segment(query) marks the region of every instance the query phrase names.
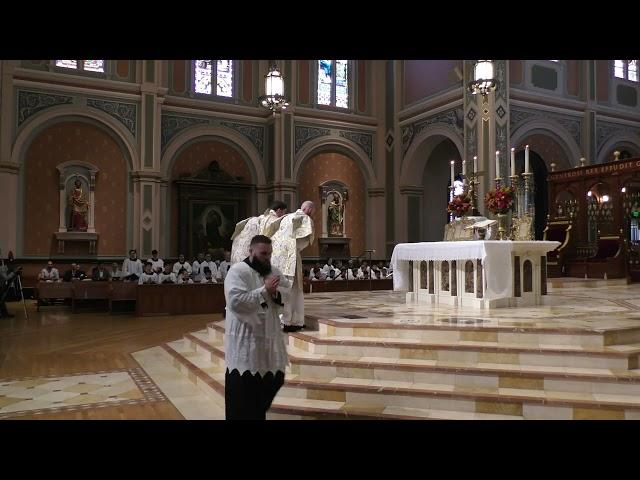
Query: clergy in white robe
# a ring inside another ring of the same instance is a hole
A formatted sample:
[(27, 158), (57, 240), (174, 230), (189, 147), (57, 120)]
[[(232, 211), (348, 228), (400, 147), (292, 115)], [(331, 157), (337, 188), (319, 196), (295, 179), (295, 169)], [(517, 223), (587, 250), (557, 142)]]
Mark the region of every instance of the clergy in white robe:
[(275, 201), (268, 210), (258, 217), (251, 217), (237, 223), (235, 230), (231, 238), (232, 242), (232, 247), (230, 259), (231, 264), (243, 261), (249, 254), (249, 246), (253, 237), (257, 235), (264, 235), (270, 238), (278, 229), (281, 218), (286, 214), (287, 206), (284, 202), (279, 201)]
[(194, 282), (199, 283), (204, 277), (203, 267), (208, 266), (208, 262), (205, 261), (204, 253), (199, 253), (197, 259), (193, 262), (192, 267), (192, 275)]
[(149, 284), (159, 284), (159, 278), (157, 273), (153, 272), (151, 263), (148, 261), (145, 265), (144, 272), (140, 276), (138, 280), (138, 285)]
[(137, 251), (133, 249), (129, 251), (129, 258), (125, 259), (123, 263), (122, 270), (122, 276), (123, 280), (136, 281), (139, 279), (143, 272), (143, 265), (141, 261), (137, 257)]
[(312, 201), (305, 201), (297, 211), (284, 216), (280, 222), (280, 226), (277, 232), (272, 236), (273, 248), (272, 265), (280, 270), (292, 283), (292, 287), (283, 295), (284, 308), (282, 320), (286, 331), (296, 331), (304, 327), (304, 310), (302, 264), (301, 251), (309, 245), (313, 243), (314, 235), (313, 219), (311, 217), (315, 211), (315, 207)]
[(226, 306), (224, 343), (226, 368), (225, 377), (225, 406), (227, 419), (264, 420), (273, 399), (284, 382), (285, 369), (288, 361), (285, 339), (280, 326), (279, 315), (282, 308), (282, 289), (290, 286), (288, 281), (277, 268), (270, 266), (271, 249), (271, 240), (265, 236), (255, 236), (247, 260), (233, 264), (226, 276), (224, 287)]
[(173, 274), (174, 272), (177, 276), (181, 268), (183, 268), (187, 271), (190, 276), (192, 272), (192, 268), (189, 263), (185, 261), (185, 257), (182, 253), (179, 256), (178, 262), (174, 263), (173, 270)]
[(152, 253), (152, 257), (146, 261), (151, 263), (153, 272), (156, 273), (161, 274), (164, 269), (164, 260), (158, 257), (158, 251), (153, 249)]
[(164, 272), (158, 275), (158, 283), (161, 284), (167, 283), (168, 284), (177, 284), (177, 279), (176, 275), (172, 272), (172, 267), (170, 264), (166, 264), (164, 268)]

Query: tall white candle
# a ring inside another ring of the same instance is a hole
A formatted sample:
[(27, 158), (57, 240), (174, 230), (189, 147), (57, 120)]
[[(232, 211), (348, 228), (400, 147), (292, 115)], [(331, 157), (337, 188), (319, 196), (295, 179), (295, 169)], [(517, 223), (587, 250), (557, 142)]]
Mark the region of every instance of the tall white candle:
[(515, 148), (511, 148), (511, 176), (515, 176), (516, 175), (515, 160)]
[(454, 163), (456, 163), (452, 160), (450, 163), (451, 182), (451, 184), (452, 188), (454, 184)]
[(529, 173), (530, 172), (529, 167), (529, 145), (526, 145), (525, 150), (525, 173)]
[(477, 156), (474, 156), (473, 159), (473, 164), (474, 174), (476, 174), (478, 170), (477, 161)]
[(498, 151), (496, 151), (495, 163), (496, 167), (496, 178), (501, 178), (500, 175), (500, 165), (499, 158), (500, 152)]
[(462, 173), (463, 177), (466, 177), (466, 160), (463, 159), (462, 162)]

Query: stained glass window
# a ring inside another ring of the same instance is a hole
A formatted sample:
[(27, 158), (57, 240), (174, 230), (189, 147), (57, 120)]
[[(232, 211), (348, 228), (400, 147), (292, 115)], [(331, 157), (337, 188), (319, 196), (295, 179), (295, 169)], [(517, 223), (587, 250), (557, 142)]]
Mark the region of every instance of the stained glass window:
[(331, 96), (333, 72), (332, 73), (333, 61), (331, 60), (318, 60), (318, 85), (317, 98), (318, 104), (325, 105), (331, 105)]
[(217, 63), (216, 75), (217, 77), (217, 95), (228, 97), (232, 97), (233, 91), (233, 70), (232, 72), (233, 60), (218, 60)]
[(54, 64), (58, 67), (74, 69), (81, 71), (87, 71), (105, 73), (105, 60), (56, 60)]
[(638, 82), (638, 60), (614, 60), (614, 76), (618, 78), (626, 79), (631, 81)]
[(104, 72), (104, 60), (84, 60), (84, 71)]
[(349, 60), (318, 60), (317, 104), (322, 105), (329, 105), (344, 108), (349, 108)]
[[(233, 97), (233, 60), (194, 60), (194, 75), (195, 93), (210, 94), (214, 94), (220, 96)], [(212, 86), (215, 82), (216, 88), (214, 93)]]
[(75, 69), (79, 66), (77, 60), (56, 60), (56, 66)]
[(638, 60), (629, 60), (628, 67), (628, 79), (634, 81), (638, 82)]
[(336, 60), (336, 107), (348, 108), (348, 60)]
[(212, 60), (195, 60), (195, 89), (196, 93), (212, 94), (211, 82), (212, 84)]

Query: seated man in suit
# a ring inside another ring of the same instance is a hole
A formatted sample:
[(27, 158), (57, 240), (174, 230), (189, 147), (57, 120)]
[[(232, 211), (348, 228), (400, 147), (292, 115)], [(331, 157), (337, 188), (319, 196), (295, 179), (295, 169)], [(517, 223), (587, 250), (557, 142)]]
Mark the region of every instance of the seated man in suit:
[(97, 262), (97, 266), (93, 269), (92, 274), (92, 280), (95, 281), (108, 281), (110, 278), (110, 274), (106, 268), (104, 268), (104, 264), (101, 262)]
[(80, 265), (77, 263), (71, 263), (71, 269), (66, 271), (62, 279), (66, 282), (75, 281), (79, 281), (83, 280), (87, 277), (85, 272), (80, 269)]

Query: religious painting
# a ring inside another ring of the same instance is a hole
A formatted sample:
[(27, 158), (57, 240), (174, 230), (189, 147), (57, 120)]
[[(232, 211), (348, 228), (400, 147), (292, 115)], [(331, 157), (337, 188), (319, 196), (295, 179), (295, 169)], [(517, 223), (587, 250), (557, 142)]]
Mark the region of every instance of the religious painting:
[(199, 200), (193, 200), (191, 203), (190, 213), (191, 227), (190, 237), (191, 243), (189, 250), (194, 253), (203, 252), (211, 252), (218, 249), (231, 250), (231, 235), (233, 234), (235, 225), (239, 218), (238, 202), (231, 202)]

